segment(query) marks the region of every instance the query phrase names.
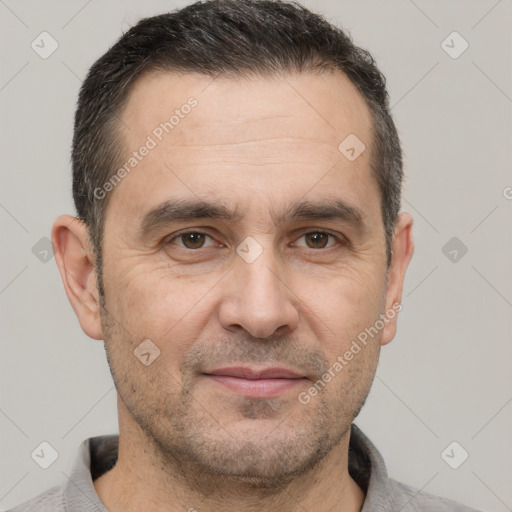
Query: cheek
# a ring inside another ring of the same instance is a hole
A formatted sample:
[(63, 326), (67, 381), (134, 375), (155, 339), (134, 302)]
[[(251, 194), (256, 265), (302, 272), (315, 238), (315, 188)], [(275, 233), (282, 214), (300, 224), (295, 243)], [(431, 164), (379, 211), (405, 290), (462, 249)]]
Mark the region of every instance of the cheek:
[[(325, 338), (319, 340), (325, 353), (329, 360), (334, 360), (337, 356), (341, 355), (350, 347), (351, 343), (361, 333), (374, 324), (382, 310), (384, 298), (384, 281), (376, 268), (367, 270), (359, 269), (347, 269), (340, 271), (339, 275), (327, 281), (320, 288), (318, 280), (314, 286), (307, 286), (304, 301), (311, 313), (310, 318), (316, 322), (317, 328), (325, 333)], [(380, 339), (376, 335), (375, 340)]]
[(182, 278), (167, 275), (164, 269), (159, 268), (145, 269), (140, 265), (126, 266), (127, 271), (113, 275), (111, 280), (116, 282), (115, 288), (107, 290), (110, 292), (106, 306), (112, 314), (130, 333), (131, 337), (142, 340), (148, 338), (158, 346), (163, 353), (172, 347), (173, 358), (178, 358), (197, 337), (208, 321), (211, 311), (207, 310), (208, 302), (205, 298), (217, 280), (211, 282), (206, 279)]

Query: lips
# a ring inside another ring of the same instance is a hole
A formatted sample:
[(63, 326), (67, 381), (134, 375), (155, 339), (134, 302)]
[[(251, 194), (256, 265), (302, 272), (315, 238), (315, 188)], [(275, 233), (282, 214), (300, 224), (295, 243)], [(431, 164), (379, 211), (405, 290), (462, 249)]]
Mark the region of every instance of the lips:
[(292, 379), (303, 378), (303, 375), (300, 375), (289, 369), (278, 367), (272, 367), (259, 370), (252, 369), (248, 367), (230, 367), (224, 368), (213, 370), (207, 373), (211, 375), (236, 377), (250, 380), (269, 379)]
[(212, 370), (204, 374), (211, 382), (220, 385), (223, 389), (227, 389), (231, 391), (246, 397), (257, 398), (270, 398), (279, 396), (291, 390), (304, 383), (307, 378), (287, 368), (279, 367), (269, 367), (261, 369), (257, 369), (248, 367), (239, 366), (235, 367), (226, 367)]

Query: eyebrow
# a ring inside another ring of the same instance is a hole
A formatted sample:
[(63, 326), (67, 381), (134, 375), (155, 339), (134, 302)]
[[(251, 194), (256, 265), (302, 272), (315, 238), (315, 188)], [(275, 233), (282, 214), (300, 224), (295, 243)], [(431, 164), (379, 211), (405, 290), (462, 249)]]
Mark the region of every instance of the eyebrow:
[[(140, 224), (140, 234), (143, 236), (176, 222), (186, 222), (204, 219), (216, 219), (228, 222), (239, 222), (243, 217), (239, 209), (220, 202), (214, 202), (192, 198), (176, 198), (164, 202), (144, 215)], [(314, 201), (304, 200), (299, 201), (277, 213), (269, 212), (275, 225), (277, 225), (294, 220), (326, 220), (341, 221), (359, 228), (363, 229), (365, 215), (361, 209), (340, 199), (328, 199)]]
[(271, 214), (276, 225), (290, 219), (313, 220), (333, 220), (342, 221), (357, 225), (361, 225), (365, 216), (361, 209), (354, 205), (350, 205), (344, 201), (337, 199), (324, 201), (301, 201), (297, 203), (288, 211), (277, 216)]

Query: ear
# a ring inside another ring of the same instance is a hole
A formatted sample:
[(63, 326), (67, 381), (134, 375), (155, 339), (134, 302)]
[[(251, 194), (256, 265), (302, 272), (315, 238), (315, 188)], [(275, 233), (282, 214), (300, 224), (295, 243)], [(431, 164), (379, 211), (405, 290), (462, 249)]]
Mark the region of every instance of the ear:
[(103, 338), (99, 308), (99, 296), (97, 288), (97, 277), (95, 269), (95, 259), (86, 225), (80, 219), (67, 215), (59, 217), (55, 222), (52, 231), (52, 241), (55, 258), (69, 300), (77, 316), (82, 329), (89, 337), (99, 340)]
[(389, 270), (387, 290), (386, 291), (385, 310), (388, 321), (383, 329), (381, 339), (381, 345), (385, 345), (393, 339), (396, 333), (397, 327), (398, 313), (402, 308), (401, 303), (404, 280), (407, 268), (414, 252), (414, 247), (412, 231), (413, 219), (408, 213), (400, 213), (398, 217), (393, 237), (392, 248), (392, 258)]

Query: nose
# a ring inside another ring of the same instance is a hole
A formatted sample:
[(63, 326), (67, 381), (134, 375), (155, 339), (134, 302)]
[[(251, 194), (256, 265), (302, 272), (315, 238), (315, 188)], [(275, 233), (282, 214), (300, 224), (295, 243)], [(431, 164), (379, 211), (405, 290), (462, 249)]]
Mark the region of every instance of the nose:
[(283, 274), (275, 263), (272, 256), (265, 251), (256, 261), (249, 263), (240, 258), (235, 263), (236, 267), (230, 275), (229, 285), (224, 285), (223, 299), (219, 311), (219, 318), (222, 326), (226, 329), (232, 331), (244, 329), (254, 338), (267, 338), (275, 334), (284, 335), (296, 329), (299, 320), (298, 303), (298, 297), (286, 282)]

